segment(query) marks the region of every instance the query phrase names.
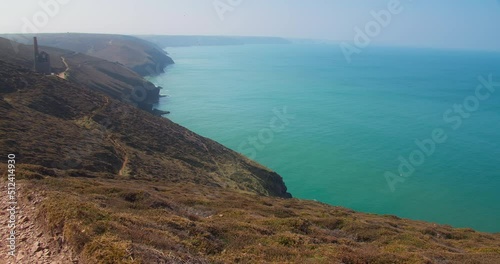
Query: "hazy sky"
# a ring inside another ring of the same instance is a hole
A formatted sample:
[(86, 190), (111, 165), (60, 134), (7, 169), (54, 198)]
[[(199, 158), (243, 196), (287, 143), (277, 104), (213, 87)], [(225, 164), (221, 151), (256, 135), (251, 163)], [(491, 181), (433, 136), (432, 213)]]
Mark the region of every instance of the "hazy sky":
[[(500, 50), (500, 0), (348, 0), (99, 0), (0, 0), (3, 7), (0, 13), (0, 32), (4, 33), (33, 32), (77, 32), (100, 33), (141, 34), (210, 35), (234, 35), (275, 36), (353, 41), (356, 35), (354, 28), (364, 29), (366, 24), (376, 19), (371, 15), (372, 11), (388, 10), (388, 4), (392, 1), (400, 2), (399, 14), (391, 14), (391, 21), (372, 37), (372, 43), (419, 46)], [(42, 8), (43, 3), (47, 3), (48, 8)]]

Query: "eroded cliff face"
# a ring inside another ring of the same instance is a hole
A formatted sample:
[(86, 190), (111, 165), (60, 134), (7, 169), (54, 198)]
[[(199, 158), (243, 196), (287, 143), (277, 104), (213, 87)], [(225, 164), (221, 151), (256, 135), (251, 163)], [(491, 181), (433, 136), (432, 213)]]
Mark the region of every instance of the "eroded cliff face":
[(165, 68), (169, 65), (174, 64), (174, 60), (166, 54), (167, 53), (153, 43), (147, 43), (152, 46), (149, 48), (145, 48), (144, 52), (147, 56), (148, 60), (140, 64), (135, 64), (129, 65), (130, 68), (139, 74), (143, 76), (150, 76), (157, 75), (163, 73)]

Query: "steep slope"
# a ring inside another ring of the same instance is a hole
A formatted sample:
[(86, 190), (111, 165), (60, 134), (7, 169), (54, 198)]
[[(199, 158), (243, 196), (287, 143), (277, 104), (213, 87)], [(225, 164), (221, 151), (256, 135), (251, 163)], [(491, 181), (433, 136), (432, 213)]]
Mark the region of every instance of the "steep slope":
[[(73, 85), (66, 81), (53, 76), (41, 76), (2, 62), (1, 84), (3, 97), (2, 106), (6, 112), (4, 118), (14, 114), (10, 120), (19, 119), (12, 125), (19, 129), (2, 136), (2, 140), (14, 143), (9, 149), (17, 154), (24, 161), (31, 164), (63, 169), (74, 160), (78, 160), (78, 164), (70, 167), (78, 174), (78, 170), (90, 175), (104, 174), (117, 175), (124, 161), (128, 160), (127, 175), (135, 179), (160, 179), (171, 182), (188, 181), (249, 191), (266, 195), (288, 196), (281, 177), (215, 142), (199, 136), (164, 118), (160, 118), (87, 89)], [(16, 105), (15, 111), (6, 111)], [(36, 153), (44, 148), (44, 153)]]
[[(18, 241), (19, 253), (25, 263), (47, 262), (100, 263), (500, 263), (500, 234), (490, 234), (386, 216), (372, 215), (310, 201), (290, 199), (281, 177), (275, 173), (210, 140), (197, 135), (167, 119), (154, 116), (101, 94), (53, 76), (41, 76), (23, 68), (0, 61), (0, 146), (2, 150), (0, 172), (4, 182), (7, 177), (6, 153), (16, 154), (16, 184), (20, 190), (18, 196), (19, 208), (25, 208), (19, 224), (19, 236), (31, 238)], [(3, 242), (0, 246), (0, 257), (5, 257), (6, 250)], [(2, 210), (0, 218), (7, 219), (7, 211)], [(6, 239), (4, 231), (0, 239)]]
[[(76, 84), (85, 86), (104, 93), (116, 99), (137, 104), (140, 108), (148, 111), (152, 110), (152, 104), (156, 103), (159, 99), (160, 88), (143, 78), (138, 74), (126, 67), (118, 63), (109, 61), (68, 50), (43, 46), (39, 48), (48, 53), (51, 57), (51, 64), (55, 74)], [(4, 38), (0, 38), (0, 59), (21, 66), (28, 68), (33, 68), (33, 46), (21, 44)]]
[[(117, 62), (125, 66), (143, 76), (152, 75), (162, 73), (166, 66), (175, 63), (161, 48), (147, 41), (135, 37), (122, 35), (100, 34), (66, 33), (59, 34), (37, 34), (40, 43), (46, 46), (54, 47), (73, 51), (99, 58), (112, 62)], [(31, 44), (34, 34), (6, 34), (0, 36), (25, 44)]]
[[(0, 37), (0, 59), (10, 63), (18, 65), (29, 69), (33, 68), (34, 61), (33, 57), (34, 57), (33, 45), (26, 45), (4, 38)], [(60, 72), (64, 71), (66, 67), (60, 58), (68, 55), (74, 53), (71, 51), (55, 48), (45, 47), (41, 47), (41, 50), (46, 52), (50, 54), (52, 59), (51, 64), (54, 72)]]

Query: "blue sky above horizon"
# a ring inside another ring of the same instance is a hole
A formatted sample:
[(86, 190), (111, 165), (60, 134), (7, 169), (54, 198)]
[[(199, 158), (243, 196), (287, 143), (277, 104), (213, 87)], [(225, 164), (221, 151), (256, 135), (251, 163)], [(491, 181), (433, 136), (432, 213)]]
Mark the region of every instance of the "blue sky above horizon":
[[(22, 1), (9, 1), (8, 7), (2, 10), (0, 18), (0, 33), (9, 33), (32, 32), (34, 27), (38, 33), (76, 32), (95, 33), (176, 35), (227, 35), (250, 36), (274, 36), (294, 38), (320, 39), (353, 42), (355, 35), (354, 27), (363, 29), (368, 22), (374, 21), (371, 11), (387, 10), (388, 3), (395, 0), (205, 0), (108, 0), (104, 1), (90, 0), (26, 0)], [(445, 48), (495, 50), (500, 51), (500, 0), (399, 0), (402, 8), (401, 13), (392, 15), (391, 22), (372, 38), (372, 44)], [(59, 8), (52, 14), (41, 7), (40, 3), (59, 3), (67, 4), (57, 4)], [(221, 8), (227, 7), (227, 12), (217, 11), (213, 4), (217, 2)], [(34, 21), (37, 14), (41, 22), (37, 26)], [(48, 14), (46, 22), (41, 13)], [(31, 22), (34, 26), (25, 26)]]

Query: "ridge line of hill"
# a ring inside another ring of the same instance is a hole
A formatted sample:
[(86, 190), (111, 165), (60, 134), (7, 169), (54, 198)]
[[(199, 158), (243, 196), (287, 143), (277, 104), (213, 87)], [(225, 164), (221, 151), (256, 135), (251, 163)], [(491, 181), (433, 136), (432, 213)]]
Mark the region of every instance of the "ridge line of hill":
[[(51, 58), (52, 73), (73, 83), (86, 86), (94, 90), (100, 91), (116, 99), (134, 104), (139, 108), (153, 113), (162, 114), (168, 113), (152, 109), (154, 104), (158, 102), (161, 88), (146, 80), (140, 75), (152, 75), (161, 73), (165, 67), (173, 61), (165, 52), (149, 42), (136, 38), (118, 35), (90, 35), (40, 34), (39, 41), (41, 50), (47, 52)], [(33, 47), (29, 41), (33, 35), (15, 35), (4, 35), (10, 39), (0, 38), (0, 59), (31, 69), (33, 65)], [(82, 43), (75, 41), (72, 36), (80, 40), (85, 37), (89, 38)], [(27, 44), (18, 43), (13, 40), (19, 40)]]

